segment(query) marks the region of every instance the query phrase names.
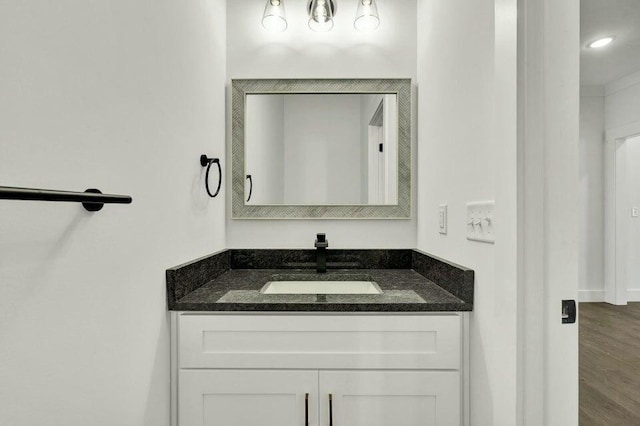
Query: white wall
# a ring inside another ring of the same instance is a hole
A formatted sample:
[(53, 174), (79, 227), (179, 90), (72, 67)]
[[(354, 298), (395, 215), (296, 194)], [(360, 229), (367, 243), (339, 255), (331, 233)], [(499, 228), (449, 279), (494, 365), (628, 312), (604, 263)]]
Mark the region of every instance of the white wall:
[(606, 129), (612, 129), (633, 123), (640, 122), (640, 71), (613, 82), (606, 86), (606, 98), (605, 102), (606, 108)]
[(361, 140), (360, 127), (361, 103), (359, 95), (302, 95), (298, 96), (285, 96), (284, 144), (285, 148), (284, 171), (284, 204), (359, 204), (361, 200), (361, 182), (363, 178), (360, 171)]
[[(631, 214), (627, 214), (629, 236), (628, 236), (627, 269), (628, 292), (630, 301), (638, 300), (640, 293), (640, 217), (632, 217)], [(628, 195), (627, 212), (631, 212), (632, 207), (640, 210), (640, 135), (627, 140), (627, 165), (626, 169), (627, 177), (627, 187)]]
[[(605, 301), (604, 264), (605, 251), (604, 220), (605, 149), (604, 142), (605, 132), (619, 133), (640, 123), (640, 71), (624, 77), (609, 84), (605, 87), (583, 87), (581, 93), (580, 152), (580, 301)], [(630, 287), (629, 301), (640, 300), (640, 294)]]
[[(356, 2), (340, 2), (334, 30), (327, 33), (315, 33), (307, 28), (306, 4), (302, 2), (286, 2), (289, 27), (284, 33), (269, 33), (259, 25), (265, 3), (251, 0), (233, 0), (227, 4), (227, 78), (392, 78), (416, 76), (416, 0), (377, 1), (382, 23), (376, 32), (369, 34), (359, 33), (352, 28), (356, 9)], [(227, 227), (227, 243), (230, 248), (264, 247), (311, 248), (316, 232), (326, 232), (332, 248), (400, 248), (415, 247), (416, 233), (415, 204), (413, 208), (413, 219), (406, 220), (232, 220), (228, 202)], [(414, 159), (416, 154), (414, 137)]]
[(0, 425), (155, 426), (169, 425), (169, 340), (164, 269), (225, 247), (224, 196), (211, 201), (204, 193), (203, 171), (198, 160), (201, 153), (224, 158), (225, 2), (192, 0), (178, 2), (133, 0), (104, 2), (31, 0), (0, 3), (0, 185), (80, 190), (90, 187), (133, 196), (133, 205), (107, 206), (100, 212), (88, 213), (78, 204), (0, 201)]
[(252, 117), (245, 123), (246, 151), (245, 157), (246, 163), (246, 174), (251, 174), (253, 188), (250, 188), (249, 180), (245, 180), (246, 191), (251, 190), (251, 199), (249, 204), (278, 204), (284, 202), (284, 158), (285, 154), (284, 133), (285, 99), (284, 95), (254, 95), (246, 97), (246, 111), (247, 117)]
[[(609, 84), (605, 88), (606, 95), (605, 100), (605, 128), (610, 140), (614, 134), (620, 137), (636, 136), (640, 125), (640, 71), (631, 74)], [(626, 296), (629, 302), (640, 301), (640, 285), (637, 281), (640, 273), (637, 269), (637, 243), (639, 235), (633, 231), (637, 226), (637, 221), (630, 219), (628, 240), (627, 261), (627, 292)], [(630, 169), (638, 168), (638, 158), (634, 156), (636, 148), (630, 139), (625, 144), (627, 155), (627, 178), (628, 198), (625, 208), (629, 208), (631, 204), (636, 202), (633, 195), (634, 184), (633, 180), (637, 178)], [(619, 218), (630, 218), (629, 210), (621, 212)], [(608, 144), (615, 143), (611, 140)], [(618, 179), (624, 177), (618, 175)]]
[(580, 106), (579, 175), (580, 182), (579, 195), (579, 224), (580, 228), (579, 257), (579, 288), (581, 301), (604, 301), (604, 142), (605, 118), (604, 87), (583, 87), (581, 91)]
[[(474, 309), (471, 315), (470, 346), (470, 404), (472, 425), (512, 426), (517, 424), (517, 255), (516, 201), (517, 197), (516, 102), (516, 15), (515, 2), (418, 0), (418, 89), (419, 93), (418, 192), (418, 210), (417, 245), (419, 249), (464, 265), (474, 269), (476, 275)], [(496, 200), (496, 245), (467, 241), (466, 236), (466, 202)], [(438, 233), (438, 206), (442, 204), (448, 204), (448, 235)]]

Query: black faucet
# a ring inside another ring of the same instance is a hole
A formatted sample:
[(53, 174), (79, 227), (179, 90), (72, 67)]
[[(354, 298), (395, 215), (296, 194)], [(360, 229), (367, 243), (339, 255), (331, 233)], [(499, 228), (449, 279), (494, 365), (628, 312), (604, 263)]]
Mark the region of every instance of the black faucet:
[(316, 257), (317, 273), (326, 273), (326, 249), (328, 246), (328, 242), (324, 233), (318, 233), (315, 242), (314, 246), (316, 247)]

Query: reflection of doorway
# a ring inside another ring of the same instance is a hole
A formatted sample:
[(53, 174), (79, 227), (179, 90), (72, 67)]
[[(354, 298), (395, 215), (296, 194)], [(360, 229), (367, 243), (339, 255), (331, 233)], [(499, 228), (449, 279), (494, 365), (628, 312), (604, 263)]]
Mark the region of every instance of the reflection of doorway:
[(369, 197), (369, 204), (385, 204), (385, 173), (386, 169), (385, 164), (384, 110), (384, 98), (378, 106), (373, 115), (368, 126), (369, 150), (369, 187), (368, 191)]
[(366, 192), (367, 196), (366, 203), (372, 205), (392, 205), (398, 203), (398, 149), (397, 145), (398, 133), (397, 105), (395, 95), (378, 95), (370, 101), (369, 108), (365, 111), (364, 122), (367, 126), (366, 156), (367, 160), (366, 169), (367, 180), (362, 182), (367, 185)]

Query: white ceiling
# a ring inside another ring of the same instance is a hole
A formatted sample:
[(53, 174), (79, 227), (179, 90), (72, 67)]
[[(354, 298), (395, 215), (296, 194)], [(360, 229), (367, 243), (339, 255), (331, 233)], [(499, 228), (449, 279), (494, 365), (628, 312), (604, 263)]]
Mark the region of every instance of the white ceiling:
[[(620, 78), (640, 70), (640, 0), (581, 0), (581, 85), (605, 85)], [(616, 40), (608, 46), (600, 49), (586, 49), (586, 44), (594, 40), (609, 35), (616, 35)]]

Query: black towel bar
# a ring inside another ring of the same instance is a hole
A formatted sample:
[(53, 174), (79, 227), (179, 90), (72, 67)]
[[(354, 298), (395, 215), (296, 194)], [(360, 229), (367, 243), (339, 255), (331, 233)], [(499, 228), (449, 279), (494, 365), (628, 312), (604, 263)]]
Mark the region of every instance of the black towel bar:
[(125, 195), (102, 194), (100, 190), (91, 188), (83, 192), (64, 191), (41, 189), (0, 186), (0, 199), (15, 200), (49, 201), (60, 202), (81, 202), (87, 211), (96, 211), (101, 210), (104, 204), (130, 204), (132, 201), (132, 197)]

